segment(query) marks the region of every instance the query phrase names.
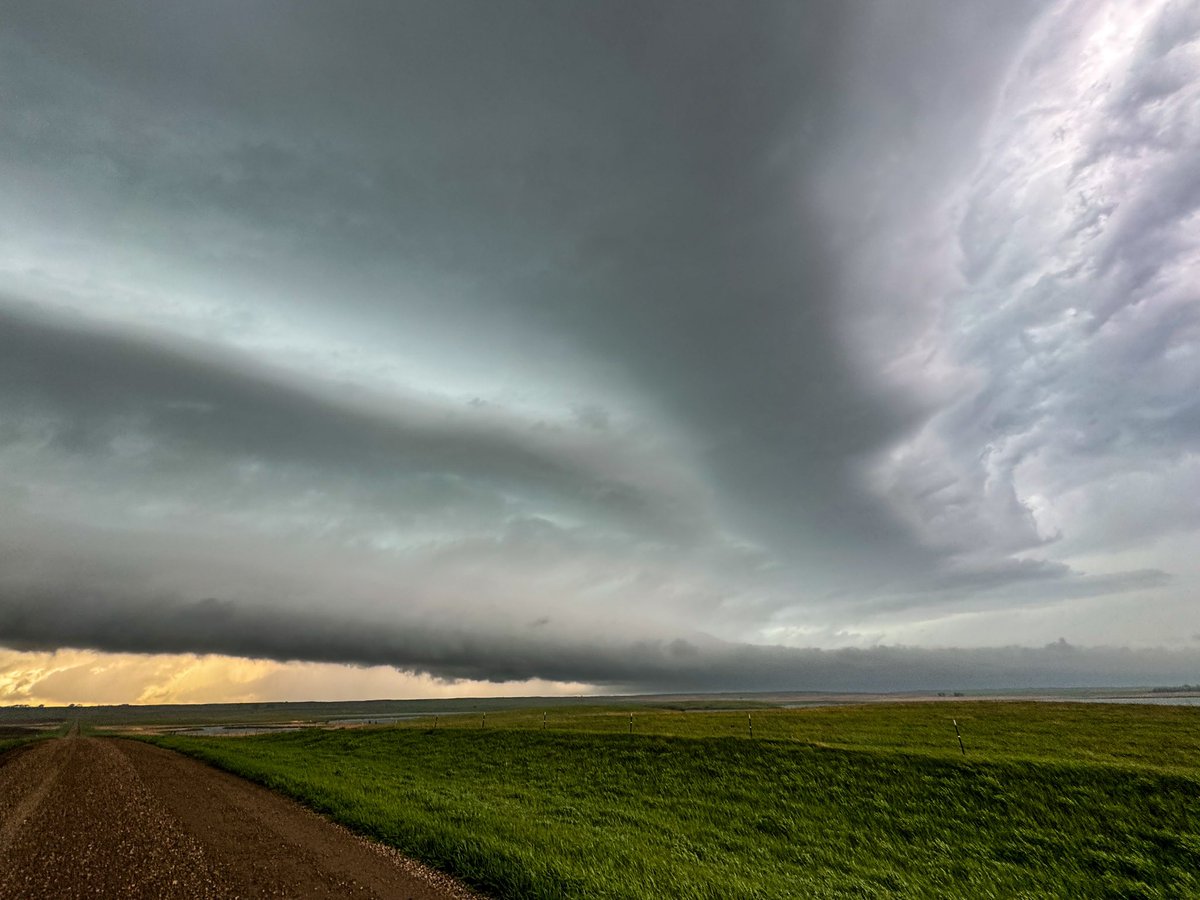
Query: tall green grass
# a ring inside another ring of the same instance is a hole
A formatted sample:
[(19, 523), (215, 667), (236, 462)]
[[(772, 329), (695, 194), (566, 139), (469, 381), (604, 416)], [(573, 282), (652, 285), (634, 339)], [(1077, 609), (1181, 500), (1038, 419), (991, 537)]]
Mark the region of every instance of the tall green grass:
[[(627, 712), (550, 713), (543, 732), (540, 713), (472, 722), (439, 720), (438, 727), (319, 731), (237, 738), (164, 738), (158, 740), (289, 794), (349, 825), (505, 897), (871, 898), (1200, 897), (1200, 784), (1196, 777), (1198, 711), (1117, 707), (963, 704), (950, 707), (883, 706), (752, 715), (756, 738), (751, 742), (745, 713), (635, 713), (632, 737)], [(947, 714), (960, 714), (969, 756), (961, 757)]]

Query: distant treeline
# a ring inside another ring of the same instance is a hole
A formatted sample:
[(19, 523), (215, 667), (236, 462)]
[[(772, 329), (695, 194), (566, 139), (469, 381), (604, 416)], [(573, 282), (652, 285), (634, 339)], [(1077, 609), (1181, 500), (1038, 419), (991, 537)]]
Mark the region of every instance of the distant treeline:
[(1151, 693), (1171, 693), (1194, 692), (1200, 692), (1200, 684), (1193, 685), (1189, 684), (1183, 684), (1178, 686), (1169, 686), (1155, 687), (1151, 688)]

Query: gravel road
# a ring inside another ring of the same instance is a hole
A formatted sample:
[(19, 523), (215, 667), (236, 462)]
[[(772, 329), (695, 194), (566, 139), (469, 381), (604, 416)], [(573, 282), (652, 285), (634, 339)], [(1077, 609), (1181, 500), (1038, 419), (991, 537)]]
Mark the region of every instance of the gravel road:
[(288, 800), (262, 788), (169, 751), (131, 741), (71, 736), (37, 743), (0, 757), (0, 900), (28, 900), (82, 898), (411, 898), (417, 900), (479, 897), (452, 880), (389, 849), (360, 838)]

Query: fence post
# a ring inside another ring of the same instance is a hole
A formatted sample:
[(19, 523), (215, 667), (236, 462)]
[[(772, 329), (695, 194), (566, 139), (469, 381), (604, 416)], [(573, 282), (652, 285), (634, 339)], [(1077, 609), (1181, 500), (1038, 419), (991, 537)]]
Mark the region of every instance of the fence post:
[(962, 740), (960, 731), (956, 719), (952, 719), (956, 733), (956, 734), (962, 755), (965, 756), (965, 748)]

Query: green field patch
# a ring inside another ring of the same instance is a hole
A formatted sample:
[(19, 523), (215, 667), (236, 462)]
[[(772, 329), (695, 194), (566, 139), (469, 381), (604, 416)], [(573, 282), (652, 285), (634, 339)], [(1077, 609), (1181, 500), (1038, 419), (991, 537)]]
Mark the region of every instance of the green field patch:
[(32, 742), (62, 735), (66, 733), (67, 729), (65, 725), (55, 728), (35, 728), (0, 724), (0, 754)]
[[(735, 711), (666, 710), (658, 708), (605, 707), (488, 712), (488, 728), (540, 730), (544, 719), (547, 730), (627, 734), (633, 713), (633, 734), (691, 737), (730, 737), (763, 740), (786, 740), (846, 749), (893, 750), (947, 757), (961, 756), (953, 722), (958, 722), (968, 758), (1086, 761), (1191, 772), (1200, 767), (1200, 708), (1014, 701), (967, 701), (867, 704), (797, 709), (746, 709)], [(438, 718), (437, 729), (480, 729), (479, 716), (458, 715)], [(423, 729), (433, 727), (434, 718), (419, 718), (402, 726)]]

